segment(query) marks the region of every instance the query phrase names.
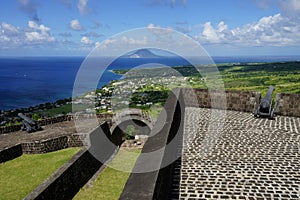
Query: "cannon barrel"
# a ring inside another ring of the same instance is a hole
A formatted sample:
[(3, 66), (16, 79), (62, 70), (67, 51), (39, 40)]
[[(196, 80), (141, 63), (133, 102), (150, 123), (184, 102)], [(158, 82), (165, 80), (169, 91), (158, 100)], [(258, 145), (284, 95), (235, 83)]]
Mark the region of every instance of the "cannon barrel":
[(274, 90), (274, 87), (273, 86), (269, 86), (268, 90), (265, 97), (261, 100), (260, 105), (260, 110), (264, 112), (268, 112), (269, 109), (272, 103), (272, 94)]
[(35, 125), (36, 123), (34, 120), (24, 115), (23, 113), (20, 113), (17, 115), (29, 124), (31, 125)]
[(22, 113), (19, 113), (18, 115), (22, 120), (23, 118), (23, 123), (21, 129), (28, 132), (28, 133), (40, 130), (42, 130), (42, 129), (37, 122), (30, 118), (26, 116)]
[(263, 108), (269, 107), (270, 103), (271, 105), (273, 90), (274, 92), (274, 88), (273, 86), (269, 86), (268, 90), (265, 97), (261, 100), (261, 103), (260, 103)]
[(264, 98), (262, 98), (257, 108), (254, 112), (254, 116), (258, 117), (261, 116), (267, 116), (271, 118), (273, 118), (274, 114), (274, 109), (272, 109), (272, 95), (275, 88), (273, 86), (269, 86), (268, 90)]

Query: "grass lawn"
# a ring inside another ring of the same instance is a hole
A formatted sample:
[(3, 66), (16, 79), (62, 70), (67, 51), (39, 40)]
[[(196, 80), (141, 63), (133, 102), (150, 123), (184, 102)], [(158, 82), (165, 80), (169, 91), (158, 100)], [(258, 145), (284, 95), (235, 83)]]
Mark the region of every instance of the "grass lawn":
[(45, 111), (41, 111), (37, 113), (40, 114), (44, 116), (48, 116), (52, 117), (58, 114), (62, 114), (63, 113), (65, 114), (78, 111), (82, 111), (86, 109), (87, 107), (88, 109), (88, 106), (83, 104), (78, 104), (74, 105), (74, 110), (72, 110), (73, 108), (72, 109), (72, 104), (65, 104), (60, 107), (56, 108), (52, 108)]
[(58, 114), (64, 113), (68, 113), (72, 112), (72, 104), (68, 104), (64, 105), (58, 108), (52, 108), (45, 111), (41, 111), (37, 113), (40, 114), (44, 116), (48, 116), (48, 115), (52, 117)]
[(225, 89), (230, 90), (235, 90), (254, 91), (261, 92), (264, 96), (270, 84), (271, 85), (275, 86), (275, 93), (300, 93), (300, 62), (288, 62), (286, 63), (269, 63), (253, 64), (249, 64), (238, 66), (228, 66), (224, 65), (219, 68), (223, 81), (224, 81)]
[(13, 160), (0, 164), (0, 199), (6, 200), (13, 199), (22, 199), (33, 190), (38, 186), (67, 161), (76, 153), (78, 152), (80, 148), (70, 148), (61, 150), (44, 154), (40, 154), (30, 155), (25, 154)]
[(86, 200), (92, 199), (111, 200), (115, 200), (119, 199), (125, 185), (130, 174), (130, 172), (126, 172), (117, 170), (116, 168), (120, 169), (120, 166), (127, 171), (131, 171), (139, 154), (140, 154), (141, 150), (136, 150), (128, 152), (121, 149), (111, 163), (110, 162), (110, 167), (106, 167), (93, 184), (93, 186), (89, 188), (82, 188), (79, 192), (74, 199), (82, 199)]

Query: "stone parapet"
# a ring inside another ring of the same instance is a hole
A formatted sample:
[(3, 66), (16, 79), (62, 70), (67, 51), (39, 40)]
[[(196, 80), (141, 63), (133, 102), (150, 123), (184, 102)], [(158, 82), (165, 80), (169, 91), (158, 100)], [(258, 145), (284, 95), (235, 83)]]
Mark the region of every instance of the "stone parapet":
[[(116, 148), (111, 151), (107, 150), (105, 146), (93, 146), (93, 141), (91, 141), (91, 145), (90, 149), (84, 148), (75, 155), (66, 163), (54, 173), (46, 180), (33, 191), (25, 197), (26, 200), (37, 199), (72, 199), (76, 194), (90, 179), (96, 173), (106, 160), (103, 161), (103, 162), (94, 157), (93, 149), (98, 148), (98, 150), (106, 155), (108, 160), (115, 152)], [(94, 130), (89, 134), (92, 138), (103, 132), (106, 136), (110, 136), (108, 125), (107, 123), (102, 123), (98, 128)], [(73, 137), (73, 141), (78, 140), (80, 136)], [(95, 144), (98, 145), (97, 141)], [(65, 141), (65, 139), (62, 140)]]
[(38, 154), (50, 152), (58, 150), (67, 148), (68, 146), (68, 136), (60, 136), (62, 137), (53, 138), (45, 140), (30, 142), (26, 143), (22, 143), (22, 149), (23, 153), (28, 154)]
[[(96, 117), (98, 118), (99, 122), (108, 121), (109, 125), (111, 125), (112, 114), (96, 114), (98, 115), (92, 114), (80, 114), (80, 115), (73, 116), (75, 115), (67, 115), (55, 117), (47, 118), (39, 120), (37, 122), (40, 126), (44, 126), (56, 123), (65, 122), (63, 121), (79, 120), (85, 120), (89, 118)], [(20, 131), (22, 125), (20, 124), (21, 125), (16, 125), (0, 127), (0, 134), (4, 134), (12, 132)]]
[(257, 105), (261, 96), (261, 93), (256, 92), (234, 91), (227, 90), (227, 91), (210, 90), (204, 89), (191, 89), (184, 88), (182, 91), (184, 100), (187, 107), (197, 107), (208, 108), (223, 109), (239, 111), (246, 112), (253, 112), (255, 105)]
[(87, 137), (87, 134), (72, 134), (72, 135), (56, 137), (57, 138), (52, 138), (30, 142), (29, 142), (18, 144), (14, 146), (6, 148), (1, 151), (0, 152), (0, 163), (8, 161), (20, 156), (24, 153), (27, 154), (37, 154), (46, 153), (63, 149), (70, 147), (80, 147), (84, 146), (84, 142), (86, 137)]
[(23, 153), (22, 149), (22, 145), (20, 144), (17, 145), (3, 149), (4, 150), (0, 151), (0, 163), (2, 163), (13, 159), (22, 155)]
[(292, 94), (278, 93), (276, 96), (276, 102), (278, 103), (278, 107), (276, 113), (280, 115), (298, 117), (300, 117), (300, 94)]

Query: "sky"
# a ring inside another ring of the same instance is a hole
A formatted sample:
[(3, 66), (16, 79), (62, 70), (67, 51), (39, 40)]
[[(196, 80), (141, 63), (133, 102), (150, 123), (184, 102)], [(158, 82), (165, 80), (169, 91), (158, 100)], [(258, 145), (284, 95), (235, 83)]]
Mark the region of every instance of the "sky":
[[(239, 56), (300, 55), (300, 0), (294, 0), (105, 0), (1, 0), (0, 13), (0, 56), (86, 56), (100, 43), (119, 33), (138, 28), (156, 27), (172, 29), (190, 37), (201, 45), (211, 56)], [(129, 37), (128, 42), (132, 42)]]

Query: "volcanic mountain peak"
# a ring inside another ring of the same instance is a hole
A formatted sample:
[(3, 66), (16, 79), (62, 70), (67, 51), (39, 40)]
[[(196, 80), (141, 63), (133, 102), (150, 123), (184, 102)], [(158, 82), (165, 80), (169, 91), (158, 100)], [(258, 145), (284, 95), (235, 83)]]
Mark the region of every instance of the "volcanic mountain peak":
[(152, 52), (148, 49), (138, 49), (140, 50), (136, 50), (135, 52), (128, 54), (128, 57), (133, 58), (157, 58), (161, 57), (157, 55)]

